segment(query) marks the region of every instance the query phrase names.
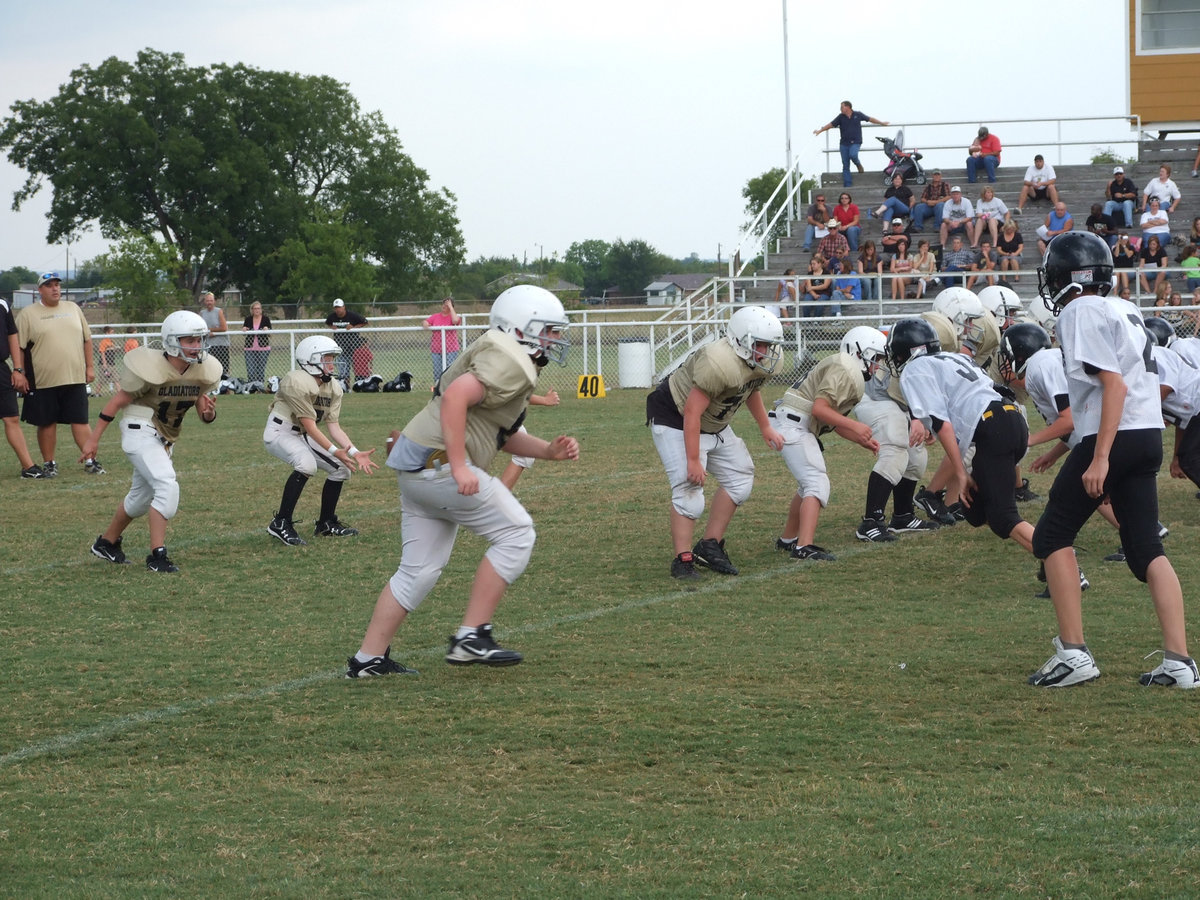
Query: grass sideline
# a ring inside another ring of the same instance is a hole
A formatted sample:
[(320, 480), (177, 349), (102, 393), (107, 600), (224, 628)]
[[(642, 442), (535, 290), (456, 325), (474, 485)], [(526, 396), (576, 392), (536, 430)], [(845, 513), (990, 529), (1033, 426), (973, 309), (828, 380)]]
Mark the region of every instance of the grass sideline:
[[(0, 456), (5, 532), (0, 630), (0, 895), (7, 896), (786, 896), (1185, 896), (1200, 891), (1200, 830), (1195, 783), (1197, 693), (1140, 689), (1135, 680), (1160, 640), (1147, 595), (1123, 567), (1099, 561), (1117, 542), (1098, 519), (1082, 535), (1087, 635), (1105, 676), (1081, 689), (1038, 692), (1024, 678), (1050, 654), (1054, 617), (1019, 546), (962, 526), (880, 547), (854, 541), (870, 456), (833, 436), (825, 441), (834, 489), (817, 538), (840, 558), (833, 564), (795, 564), (772, 550), (794, 483), (743, 411), (733, 422), (759, 462), (755, 491), (727, 535), (740, 578), (710, 575), (693, 591), (668, 578), (667, 486), (643, 419), (644, 391), (612, 391), (607, 398), (532, 410), (530, 430), (579, 436), (584, 457), (576, 464), (538, 463), (517, 486), (539, 529), (533, 562), (496, 617), (500, 640), (526, 654), (524, 665), (504, 670), (447, 667), (441, 660), (483, 545), (465, 533), (437, 589), (399, 633), (393, 654), (423, 675), (350, 683), (339, 676), (399, 555), (396, 482), (385, 473), (351, 479), (339, 513), (361, 536), (288, 549), (265, 533), (288, 470), (262, 450), (263, 397), (221, 397), (215, 426), (189, 419), (176, 455), (183, 500), (167, 542), (182, 574), (169, 578), (97, 561), (86, 550), (127, 488), (129, 471), (114, 434), (100, 448), (108, 476), (84, 476), (62, 428), (57, 481), (21, 482), (11, 455)], [(1197, 622), (1196, 502), (1192, 485), (1162, 478), (1160, 491), (1168, 545)], [(415, 393), (349, 397), (343, 422), (360, 447), (377, 446), (428, 397)], [(125, 551), (138, 563), (147, 551), (143, 521), (128, 530)], [(296, 514), (310, 534), (320, 483), (310, 485)]]

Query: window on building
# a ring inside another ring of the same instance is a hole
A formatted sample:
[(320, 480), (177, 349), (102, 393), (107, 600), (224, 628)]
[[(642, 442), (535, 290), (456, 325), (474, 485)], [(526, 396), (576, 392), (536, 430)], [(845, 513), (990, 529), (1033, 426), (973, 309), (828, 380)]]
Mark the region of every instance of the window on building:
[(1142, 54), (1200, 52), (1200, 0), (1138, 0), (1135, 19), (1137, 26), (1137, 53)]

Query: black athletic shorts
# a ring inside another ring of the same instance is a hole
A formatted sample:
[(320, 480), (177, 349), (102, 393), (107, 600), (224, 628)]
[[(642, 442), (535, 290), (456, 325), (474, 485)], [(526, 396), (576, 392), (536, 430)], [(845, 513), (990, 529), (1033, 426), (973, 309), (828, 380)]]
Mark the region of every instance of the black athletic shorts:
[(26, 396), (23, 406), (21, 420), (31, 425), (42, 426), (61, 424), (89, 424), (88, 398), (86, 384), (73, 384), (49, 388), (38, 388)]
[(972, 461), (971, 474), (978, 488), (966, 513), (966, 521), (975, 528), (987, 524), (998, 537), (1007, 538), (1022, 519), (1018, 511), (1015, 496), (1015, 468), (1027, 451), (1028, 429), (1024, 419), (1015, 405), (1006, 401), (994, 401), (985, 412), (974, 433), (975, 452)]
[(17, 395), (11, 381), (11, 372), (7, 363), (0, 363), (0, 418), (10, 418), (18, 415)]

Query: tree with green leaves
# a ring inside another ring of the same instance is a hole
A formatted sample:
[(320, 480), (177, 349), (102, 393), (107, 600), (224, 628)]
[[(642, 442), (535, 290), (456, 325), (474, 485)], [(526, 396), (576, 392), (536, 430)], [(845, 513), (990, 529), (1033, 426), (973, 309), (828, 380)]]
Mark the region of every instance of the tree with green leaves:
[(646, 242), (638, 239), (627, 241), (618, 239), (610, 248), (605, 260), (604, 272), (607, 283), (616, 286), (622, 295), (629, 296), (643, 293), (644, 288), (658, 275), (666, 273), (672, 266), (674, 260), (662, 254)]
[(242, 64), (189, 67), (182, 56), (147, 49), (132, 63), (112, 57), (95, 67), (82, 65), (49, 101), (17, 101), (0, 129), (0, 149), (29, 176), (13, 198), (16, 209), (49, 182), (53, 190), (47, 238), (52, 244), (97, 226), (105, 237), (118, 241), (129, 262), (160, 260), (170, 285), (193, 297), (234, 284), (269, 302), (357, 295), (368, 299), (381, 289), (400, 296), (438, 290), (441, 278), (460, 263), (464, 247), (451, 192), (429, 188), (427, 174), (404, 153), (398, 138), (378, 114), (364, 114), (344, 85), (330, 78), (259, 70)]
[(0, 294), (7, 298), (11, 299), (13, 292), (20, 288), (22, 284), (36, 284), (39, 274), (25, 267), (15, 266), (0, 273)]
[[(781, 189), (772, 200), (772, 195), (786, 176), (786, 170), (781, 167), (776, 167), (748, 180), (742, 191), (742, 195), (746, 202), (744, 211), (749, 218), (746, 223), (747, 228), (757, 221), (756, 234), (763, 235), (763, 228), (787, 202), (786, 188)], [(770, 243), (786, 234), (787, 222), (785, 213), (770, 229), (766, 236)], [(817, 184), (813, 177), (801, 181), (799, 196), (803, 196)], [(763, 219), (758, 219), (759, 214), (770, 205)], [(803, 178), (802, 173), (796, 172), (795, 178)]]
[(565, 259), (573, 274), (577, 273), (577, 277), (564, 276), (569, 280), (583, 285), (586, 296), (600, 296), (608, 285), (606, 271), (605, 271), (611, 246), (608, 242), (598, 239), (591, 239), (572, 243), (566, 252)]

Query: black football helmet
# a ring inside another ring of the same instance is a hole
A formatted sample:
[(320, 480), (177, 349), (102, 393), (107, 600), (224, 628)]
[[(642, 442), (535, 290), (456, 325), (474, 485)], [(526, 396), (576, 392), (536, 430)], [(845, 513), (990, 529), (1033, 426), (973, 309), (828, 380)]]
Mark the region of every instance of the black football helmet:
[(1014, 378), (1023, 378), (1028, 360), (1039, 350), (1051, 348), (1051, 341), (1049, 335), (1040, 325), (1028, 322), (1012, 324), (1003, 334), (999, 354), (999, 370), (1006, 382)]
[(913, 358), (940, 352), (941, 345), (933, 326), (923, 319), (902, 319), (893, 324), (888, 335), (886, 353), (887, 365), (893, 375), (898, 376), (905, 365)]
[(1106, 242), (1096, 234), (1084, 231), (1070, 231), (1054, 237), (1048, 244), (1042, 266), (1038, 267), (1039, 293), (1056, 315), (1075, 296), (1089, 286), (1095, 286), (1097, 295), (1106, 296), (1111, 289), (1114, 265), (1112, 254)]
[(1176, 341), (1176, 333), (1174, 327), (1166, 320), (1160, 317), (1148, 316), (1143, 321), (1144, 326), (1158, 346), (1166, 348)]

